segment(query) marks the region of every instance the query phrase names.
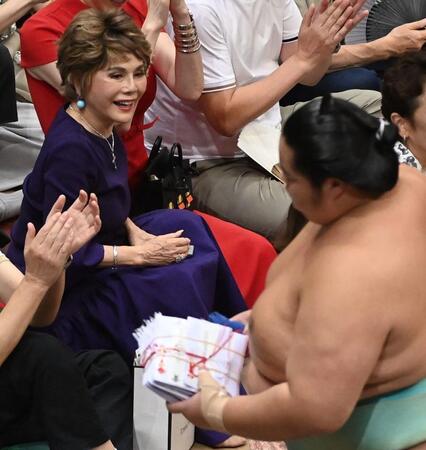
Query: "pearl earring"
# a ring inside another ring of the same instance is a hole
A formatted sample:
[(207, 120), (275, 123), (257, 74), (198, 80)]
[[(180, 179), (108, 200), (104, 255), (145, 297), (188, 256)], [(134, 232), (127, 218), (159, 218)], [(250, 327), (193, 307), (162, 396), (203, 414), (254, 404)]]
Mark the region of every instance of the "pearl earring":
[(86, 106), (86, 102), (83, 98), (79, 96), (76, 102), (76, 105), (79, 110), (81, 110), (85, 108)]

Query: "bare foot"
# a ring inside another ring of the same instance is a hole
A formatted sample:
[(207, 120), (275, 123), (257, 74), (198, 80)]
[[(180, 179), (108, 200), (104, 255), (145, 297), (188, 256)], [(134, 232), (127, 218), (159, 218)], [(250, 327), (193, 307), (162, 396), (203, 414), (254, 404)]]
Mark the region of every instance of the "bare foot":
[(247, 442), (248, 441), (244, 438), (239, 436), (230, 436), (230, 437), (221, 443), (215, 446), (214, 448), (235, 448), (240, 447), (246, 444)]

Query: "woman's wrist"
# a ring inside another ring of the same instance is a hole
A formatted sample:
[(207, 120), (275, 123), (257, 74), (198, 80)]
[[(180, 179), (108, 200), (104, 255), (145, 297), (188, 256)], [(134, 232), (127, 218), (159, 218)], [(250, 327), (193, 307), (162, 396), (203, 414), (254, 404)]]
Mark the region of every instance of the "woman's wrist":
[(157, 35), (160, 33), (164, 26), (161, 22), (157, 17), (153, 17), (148, 15), (143, 24), (141, 30), (144, 34), (150, 44), (152, 45), (152, 44), (149, 38), (154, 35), (158, 37)]
[[(116, 246), (118, 254), (117, 257), (118, 261), (118, 265), (123, 266), (121, 265), (126, 265), (130, 266), (135, 265), (143, 265), (144, 263), (143, 252), (141, 251), (140, 246)], [(112, 258), (113, 256), (113, 250), (112, 252)]]
[(43, 280), (38, 277), (33, 275), (28, 271), (24, 276), (20, 284), (23, 288), (28, 287), (31, 291), (35, 297), (42, 296), (48, 291), (51, 286), (50, 283)]
[(227, 432), (224, 423), (224, 410), (226, 405), (230, 399), (223, 387), (215, 381), (209, 372), (205, 371), (201, 371), (199, 374), (199, 385), (201, 393), (201, 411), (205, 420), (206, 420), (210, 427), (218, 431)]
[(192, 17), (189, 10), (185, 4), (181, 7), (173, 10), (171, 10), (172, 19), (174, 24), (182, 25), (186, 25), (192, 22)]
[(200, 48), (201, 45), (199, 40), (197, 30), (192, 15), (189, 11), (187, 14), (189, 20), (185, 22), (178, 22), (173, 16), (174, 41), (176, 49), (179, 53), (190, 54), (197, 52)]

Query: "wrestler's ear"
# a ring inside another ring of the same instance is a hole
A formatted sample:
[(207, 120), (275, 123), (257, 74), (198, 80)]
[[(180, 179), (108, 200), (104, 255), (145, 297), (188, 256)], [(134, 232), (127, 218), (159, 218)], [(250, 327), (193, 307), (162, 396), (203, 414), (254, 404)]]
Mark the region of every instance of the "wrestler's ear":
[(329, 200), (333, 202), (337, 201), (346, 191), (346, 184), (340, 180), (333, 178), (328, 178), (323, 181), (322, 187), (322, 194)]

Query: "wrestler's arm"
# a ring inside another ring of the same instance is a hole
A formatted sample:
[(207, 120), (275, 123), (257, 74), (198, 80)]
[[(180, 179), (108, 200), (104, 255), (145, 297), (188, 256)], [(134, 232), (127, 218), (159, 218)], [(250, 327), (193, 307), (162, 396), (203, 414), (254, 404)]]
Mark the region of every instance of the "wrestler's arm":
[(410, 52), (419, 51), (426, 42), (426, 18), (419, 21), (405, 24), (395, 28), (389, 34), (382, 38), (367, 43), (352, 45), (343, 45), (337, 54), (333, 55), (330, 69), (335, 70), (353, 66), (359, 66), (382, 60), (386, 60), (392, 57), (397, 57)]
[[(382, 283), (376, 281), (384, 275), (369, 269), (369, 273), (362, 269), (361, 259), (355, 256), (351, 261), (344, 261), (345, 255), (327, 255), (326, 259), (319, 261), (307, 276), (300, 299), (300, 307), (294, 330), (294, 336), (288, 357), (286, 371), (289, 382), (276, 385), (258, 394), (228, 399), (223, 410), (223, 423), (228, 432), (255, 439), (278, 440), (303, 437), (309, 435), (334, 432), (345, 423), (360, 397), (362, 390), (378, 360), (390, 327), (377, 299), (383, 295), (378, 288)], [(191, 420), (195, 420), (197, 425), (205, 426), (206, 422), (200, 413), (199, 398), (177, 405), (177, 410), (170, 406), (173, 412), (182, 412)]]

